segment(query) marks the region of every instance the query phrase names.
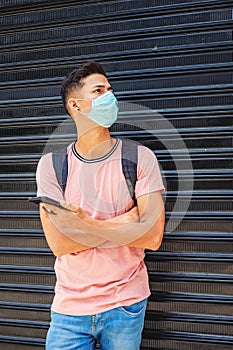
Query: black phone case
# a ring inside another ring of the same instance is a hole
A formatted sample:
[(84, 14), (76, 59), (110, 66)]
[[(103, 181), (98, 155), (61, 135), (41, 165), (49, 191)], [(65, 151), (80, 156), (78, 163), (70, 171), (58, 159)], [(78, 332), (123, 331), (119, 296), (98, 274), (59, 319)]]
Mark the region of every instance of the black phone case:
[(28, 198), (29, 201), (34, 203), (38, 205), (41, 203), (45, 203), (54, 205), (60, 208), (66, 210), (70, 210), (68, 209), (67, 209), (61, 206), (61, 204), (57, 201), (56, 201), (51, 198), (45, 196), (42, 196), (38, 197), (32, 197)]

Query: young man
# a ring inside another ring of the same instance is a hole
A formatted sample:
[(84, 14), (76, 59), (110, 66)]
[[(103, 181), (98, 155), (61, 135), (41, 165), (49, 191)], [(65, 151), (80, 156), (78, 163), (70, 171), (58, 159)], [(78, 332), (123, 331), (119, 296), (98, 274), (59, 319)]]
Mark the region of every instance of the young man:
[(138, 145), (138, 157), (137, 180), (135, 187), (137, 206), (133, 208), (133, 203), (122, 171), (121, 158), (122, 142), (110, 136), (108, 128), (117, 120), (118, 104), (106, 75), (101, 65), (94, 61), (88, 62), (69, 74), (63, 81), (61, 92), (65, 108), (77, 126), (78, 140), (67, 148), (68, 160), (68, 174), (66, 188), (64, 194), (57, 181), (50, 153), (42, 157), (38, 165), (37, 173), (38, 195), (50, 197), (62, 203), (67, 210), (43, 203), (40, 207), (41, 220), (48, 245), (57, 257), (55, 265), (57, 280), (51, 315), (51, 322), (46, 341), (46, 350), (95, 349), (96, 339), (100, 342), (101, 350), (138, 350), (140, 346), (147, 300), (150, 294), (147, 271), (143, 260), (145, 248), (157, 250), (162, 242), (164, 226), (164, 206), (161, 193), (164, 189), (157, 161), (152, 151), (143, 146)]

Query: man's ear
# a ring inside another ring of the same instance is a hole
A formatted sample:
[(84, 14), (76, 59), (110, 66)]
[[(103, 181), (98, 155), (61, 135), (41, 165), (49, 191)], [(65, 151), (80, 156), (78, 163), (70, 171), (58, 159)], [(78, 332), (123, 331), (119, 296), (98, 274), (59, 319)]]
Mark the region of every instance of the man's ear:
[(72, 113), (77, 112), (75, 111), (79, 110), (80, 107), (78, 101), (74, 98), (69, 98), (67, 102), (67, 106), (68, 110)]

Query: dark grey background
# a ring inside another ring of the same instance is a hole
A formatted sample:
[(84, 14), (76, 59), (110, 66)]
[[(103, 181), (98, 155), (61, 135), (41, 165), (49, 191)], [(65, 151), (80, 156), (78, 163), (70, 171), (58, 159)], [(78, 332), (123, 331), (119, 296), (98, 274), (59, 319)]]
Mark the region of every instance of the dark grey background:
[[(166, 129), (162, 131), (159, 138), (148, 127), (148, 122), (155, 121), (154, 114), (136, 116), (135, 110), (119, 118), (120, 123), (112, 128), (112, 134), (137, 140), (152, 148), (158, 158), (167, 188), (166, 203), (167, 221), (177, 200), (178, 178), (189, 184), (194, 176), (194, 189), (188, 212), (184, 214), (179, 207), (173, 219), (178, 221), (185, 214), (184, 218), (173, 233), (166, 230), (164, 241), (158, 252), (147, 252), (146, 261), (149, 271), (152, 294), (148, 307), (142, 345), (142, 350), (229, 350), (233, 348), (233, 324), (232, 211), (232, 92), (232, 1), (202, 0), (197, 1), (179, 0), (66, 1), (56, 0), (1, 0), (0, 7), (1, 20), (0, 43), (0, 124), (1, 128), (0, 159), (0, 310), (0, 349), (43, 349), (45, 337), (49, 323), (49, 310), (53, 295), (55, 277), (53, 268), (54, 258), (46, 244), (40, 224), (36, 206), (26, 200), (36, 194), (35, 173), (37, 163), (51, 134), (66, 117), (59, 95), (59, 86), (64, 75), (88, 59), (96, 59), (104, 65), (119, 101), (140, 105), (156, 111), (172, 123), (189, 149), (193, 170), (187, 167), (187, 156), (180, 147), (177, 136)], [(54, 141), (56, 147), (73, 140), (72, 128), (66, 127), (61, 138), (57, 137)], [(171, 149), (177, 148), (175, 160), (160, 138), (170, 143)], [(189, 200), (191, 194), (183, 190), (178, 199), (184, 202)]]

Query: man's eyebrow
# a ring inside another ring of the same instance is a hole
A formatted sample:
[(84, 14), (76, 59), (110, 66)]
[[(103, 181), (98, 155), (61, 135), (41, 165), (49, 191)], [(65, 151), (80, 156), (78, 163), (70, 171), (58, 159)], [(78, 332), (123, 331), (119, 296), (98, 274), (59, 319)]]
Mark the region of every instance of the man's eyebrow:
[[(104, 84), (99, 84), (92, 87), (92, 89), (99, 87), (97, 88), (104, 87), (106, 86)], [(112, 90), (114, 89), (110, 86), (107, 88)]]

